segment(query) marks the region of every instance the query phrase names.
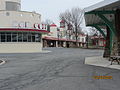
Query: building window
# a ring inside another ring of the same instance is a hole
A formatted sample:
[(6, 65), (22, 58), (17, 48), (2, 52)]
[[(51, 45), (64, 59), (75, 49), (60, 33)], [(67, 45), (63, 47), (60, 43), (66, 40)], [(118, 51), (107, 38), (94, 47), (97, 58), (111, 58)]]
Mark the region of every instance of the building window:
[(35, 33), (21, 32), (0, 32), (0, 42), (41, 42), (41, 34), (39, 33)]
[(23, 42), (27, 42), (27, 36), (28, 38), (27, 34), (28, 35), (27, 33), (23, 33)]
[(22, 40), (23, 37), (22, 35), (24, 35), (22, 33), (18, 33), (18, 42), (22, 42), (23, 38)]
[(82, 42), (84, 42), (84, 38), (82, 38)]
[(28, 37), (28, 42), (32, 42), (32, 36), (29, 32)]
[(6, 12), (6, 16), (10, 16), (10, 13), (8, 12)]
[(8, 34), (6, 35), (7, 37), (6, 36), (7, 42), (11, 42), (12, 39), (11, 34)]
[(4, 39), (6, 39), (5, 35), (6, 37), (5, 33), (1, 33), (1, 42), (5, 42), (6, 40)]
[(20, 9), (20, 3), (10, 1), (6, 1), (6, 10), (11, 11), (19, 11)]
[(12, 42), (17, 42), (17, 34), (12, 34)]
[(35, 36), (35, 40), (36, 42), (40, 42), (41, 39), (39, 38), (41, 38), (40, 35), (41, 34), (36, 34)]
[(35, 35), (36, 34), (32, 33), (32, 42), (35, 42)]

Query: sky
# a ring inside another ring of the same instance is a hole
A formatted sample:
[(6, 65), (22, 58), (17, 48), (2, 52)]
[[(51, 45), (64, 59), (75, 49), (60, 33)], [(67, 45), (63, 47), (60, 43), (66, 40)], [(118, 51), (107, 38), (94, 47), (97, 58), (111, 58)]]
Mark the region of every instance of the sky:
[(41, 14), (43, 16), (41, 17), (42, 21), (45, 21), (46, 19), (50, 19), (51, 20), (58, 25), (59, 23), (59, 14), (63, 12), (68, 9), (74, 8), (75, 7), (84, 8), (92, 5), (101, 1), (103, 0), (21, 0), (22, 10), (25, 11), (34, 11)]

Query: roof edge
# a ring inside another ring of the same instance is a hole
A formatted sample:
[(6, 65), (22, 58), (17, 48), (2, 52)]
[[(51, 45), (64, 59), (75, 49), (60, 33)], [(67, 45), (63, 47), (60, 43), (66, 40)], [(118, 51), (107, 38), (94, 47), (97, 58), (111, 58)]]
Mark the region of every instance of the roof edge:
[(110, 4), (114, 3), (118, 1), (120, 1), (120, 0), (105, 0), (103, 1), (102, 1), (91, 6), (84, 8), (85, 12), (87, 12), (95, 10), (106, 6)]

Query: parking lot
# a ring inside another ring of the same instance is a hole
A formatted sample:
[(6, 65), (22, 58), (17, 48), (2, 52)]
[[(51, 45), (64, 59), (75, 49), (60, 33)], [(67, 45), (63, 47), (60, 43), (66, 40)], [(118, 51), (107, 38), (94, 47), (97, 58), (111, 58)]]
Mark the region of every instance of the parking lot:
[[(0, 66), (0, 90), (119, 90), (120, 86), (119, 82), (120, 80), (120, 71), (118, 70), (106, 68), (99, 67), (87, 65), (84, 64), (84, 61), (85, 57), (96, 56), (100, 56), (104, 53), (103, 52), (102, 50), (93, 49), (95, 50), (88, 49), (68, 48), (46, 48), (43, 50), (48, 50), (52, 52), (47, 53), (43, 53), (23, 54), (0, 54), (0, 58), (5, 60), (7, 62), (6, 63)], [(96, 79), (92, 78), (95, 76), (111, 76), (114, 78), (110, 79)]]

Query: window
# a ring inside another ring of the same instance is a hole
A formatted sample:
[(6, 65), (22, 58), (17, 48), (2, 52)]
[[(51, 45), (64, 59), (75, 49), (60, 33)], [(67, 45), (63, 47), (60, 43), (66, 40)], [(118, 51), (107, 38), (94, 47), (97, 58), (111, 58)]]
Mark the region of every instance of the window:
[(6, 10), (11, 11), (19, 11), (20, 9), (20, 3), (8, 1), (6, 1)]
[(32, 40), (31, 34), (28, 34), (28, 42), (31, 42)]
[(84, 42), (84, 38), (82, 38), (82, 42)]
[(23, 33), (23, 42), (27, 42), (27, 33)]
[(18, 33), (18, 42), (22, 42), (23, 38), (22, 40), (23, 37), (23, 34), (22, 33)]
[(6, 40), (5, 39), (5, 35), (6, 37), (5, 33), (1, 33), (1, 42), (5, 42)]
[(39, 33), (34, 33), (20, 32), (0, 32), (0, 42), (41, 42), (41, 34)]
[(11, 42), (12, 39), (11, 34), (7, 34), (6, 37), (7, 35), (7, 42)]
[(17, 42), (17, 34), (12, 34), (12, 42)]
[(36, 34), (32, 33), (32, 42), (35, 42), (35, 35)]
[(35, 36), (35, 40), (36, 42), (40, 42), (40, 38), (41, 40), (40, 35), (41, 34), (36, 34)]

